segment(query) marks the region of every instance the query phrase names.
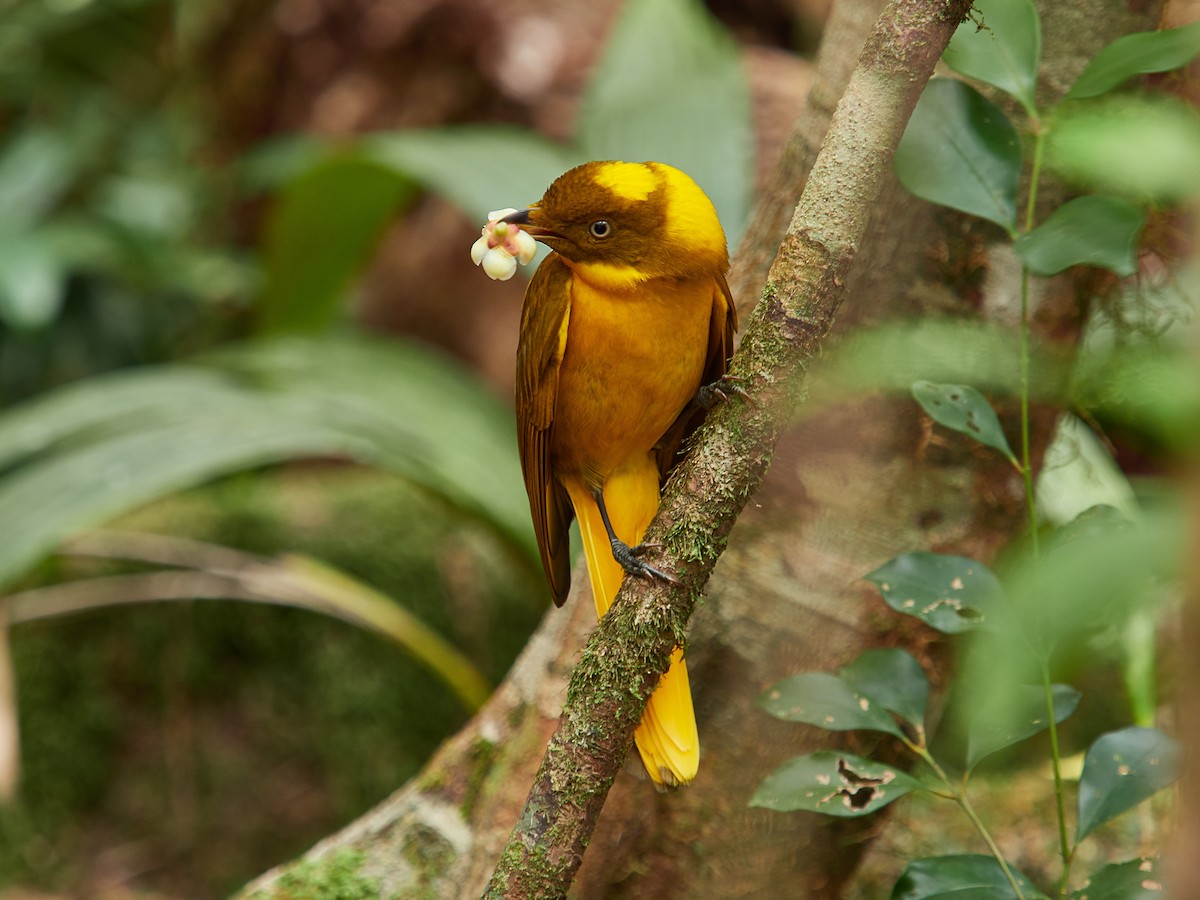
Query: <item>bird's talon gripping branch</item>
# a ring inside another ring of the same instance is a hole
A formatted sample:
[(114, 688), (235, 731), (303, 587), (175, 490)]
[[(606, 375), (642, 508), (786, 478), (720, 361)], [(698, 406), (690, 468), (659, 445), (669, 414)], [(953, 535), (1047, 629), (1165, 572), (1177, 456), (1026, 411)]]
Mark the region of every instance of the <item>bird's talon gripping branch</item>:
[(728, 375), (722, 375), (719, 379), (709, 384), (700, 386), (693, 401), (694, 407), (710, 410), (719, 402), (729, 402), (728, 394), (732, 393), (752, 406), (757, 406), (756, 402), (750, 394), (746, 392), (742, 386), (744, 380), (736, 376)]
[(627, 574), (638, 577), (661, 580), (678, 587), (682, 584), (677, 578), (661, 570), (642, 561), (639, 557), (658, 545), (650, 545), (642, 544), (632, 547), (619, 540), (613, 540), (611, 544), (613, 557), (618, 562)]
[(519, 263), (523, 265), (528, 264), (536, 254), (536, 243), (533, 237), (515, 224), (501, 220), (518, 210), (510, 208), (489, 212), (489, 222), (481, 230), (481, 236), (471, 247), (472, 261), (477, 265), (481, 265), (487, 275), (494, 280), (507, 280), (513, 276)]

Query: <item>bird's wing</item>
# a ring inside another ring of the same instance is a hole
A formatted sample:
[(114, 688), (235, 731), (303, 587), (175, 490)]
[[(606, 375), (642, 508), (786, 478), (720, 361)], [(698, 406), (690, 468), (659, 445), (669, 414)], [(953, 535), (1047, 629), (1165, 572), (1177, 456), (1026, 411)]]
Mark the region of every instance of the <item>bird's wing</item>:
[(555, 603), (561, 606), (567, 597), (570, 585), (569, 527), (573, 517), (573, 510), (568, 496), (554, 476), (550, 459), (550, 438), (557, 396), (560, 367), (565, 347), (571, 300), (571, 272), (557, 254), (551, 254), (538, 268), (525, 294), (517, 358), (516, 407), (520, 458), (541, 558)]
[[(714, 280), (713, 296), (706, 360), (700, 385), (710, 385), (726, 374), (729, 359), (733, 352), (735, 332), (738, 326), (736, 310), (726, 278), (722, 274)], [(703, 422), (706, 410), (685, 409), (656, 447), (656, 458), (660, 472), (660, 479), (663, 484), (681, 456), (681, 449), (691, 435)]]

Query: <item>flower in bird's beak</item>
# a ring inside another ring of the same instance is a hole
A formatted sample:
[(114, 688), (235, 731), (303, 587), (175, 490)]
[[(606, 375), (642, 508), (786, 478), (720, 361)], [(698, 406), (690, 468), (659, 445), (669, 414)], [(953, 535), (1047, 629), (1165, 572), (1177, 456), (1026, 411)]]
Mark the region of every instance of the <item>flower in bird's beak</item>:
[(481, 230), (481, 236), (471, 247), (471, 258), (476, 265), (481, 265), (487, 275), (495, 280), (509, 280), (515, 273), (518, 261), (521, 265), (529, 264), (536, 252), (536, 243), (532, 236), (520, 229), (518, 225), (500, 220), (518, 210), (511, 208), (489, 212), (489, 222)]

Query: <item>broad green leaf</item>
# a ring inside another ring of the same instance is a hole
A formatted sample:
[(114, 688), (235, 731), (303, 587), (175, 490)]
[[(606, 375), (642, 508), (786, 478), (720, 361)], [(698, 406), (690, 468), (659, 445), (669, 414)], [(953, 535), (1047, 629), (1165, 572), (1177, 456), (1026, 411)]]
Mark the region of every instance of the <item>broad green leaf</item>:
[[(460, 126), (434, 130), (379, 133), (365, 138), (359, 147), (363, 156), (417, 181), (450, 200), (474, 223), (482, 228), (488, 212), (507, 207), (521, 208), (539, 199), (555, 178), (586, 159), (577, 150), (553, 143), (531, 132), (507, 126)], [(469, 240), (463, 251), (466, 259)]]
[(836, 731), (860, 729), (885, 732), (902, 738), (904, 734), (882, 703), (854, 690), (840, 678), (826, 673), (810, 672), (792, 676), (775, 684), (759, 698), (759, 705), (773, 716), (788, 721), (805, 723)]
[(754, 148), (748, 87), (739, 49), (732, 37), (709, 15), (699, 0), (630, 0), (625, 5), (584, 95), (576, 140), (589, 159), (659, 160), (684, 170), (701, 186), (712, 200), (725, 227), (730, 243), (736, 245), (749, 209)]
[(1141, 233), (1146, 221), (1144, 213), (1131, 203), (1118, 197), (1092, 195), (1074, 199), (1057, 208), (1043, 224), (1017, 238), (1014, 249), (1026, 267), (1034, 274), (1044, 276), (1056, 274), (1074, 265), (1088, 265), (1106, 268), (1121, 276), (1133, 275), (1137, 270), (1137, 251)]
[(331, 157), (289, 184), (278, 199), (269, 219), (265, 243), (266, 282), (262, 299), (263, 324), (267, 331), (317, 332), (334, 322), (343, 306), (343, 292), (364, 264), (389, 221), (413, 191), (412, 183), (388, 168), (350, 154)]
[(1107, 507), (1127, 519), (1138, 516), (1138, 503), (1128, 478), (1120, 469), (1107, 448), (1083, 421), (1069, 412), (1060, 416), (1037, 479), (1036, 492), (1039, 511), (1051, 522), (1058, 524), (1071, 522), (1089, 510), (1098, 507)]
[(958, 384), (938, 384), (920, 380), (912, 385), (913, 396), (929, 416), (939, 424), (969, 436), (981, 443), (999, 451), (1016, 465), (1017, 460), (1009, 444), (994, 410), (985, 397), (972, 387)]
[[(893, 889), (890, 900), (1012, 900), (1016, 895), (995, 857), (982, 855), (953, 855), (915, 860), (906, 867)], [(1045, 897), (1023, 874), (1009, 867), (1026, 900)]]
[(1097, 96), (1113, 89), (1136, 75), (1169, 71), (1183, 65), (1200, 53), (1200, 23), (1193, 23), (1183, 27), (1161, 31), (1130, 34), (1120, 37), (1104, 48), (1091, 60), (1067, 93), (1065, 99), (1083, 99)]
[(919, 781), (894, 767), (849, 754), (830, 751), (821, 751), (791, 759), (765, 778), (750, 800), (750, 805), (781, 811), (805, 810), (840, 817), (856, 817), (872, 813), (910, 792), (923, 788)]
[(57, 317), (64, 296), (66, 273), (51, 244), (35, 232), (31, 234), (0, 234), (0, 321), (15, 330), (31, 332), (43, 329)]
[(1009, 233), (1015, 234), (1017, 187), (1021, 164), (1021, 150), (1017, 132), (1002, 111), (971, 87), (954, 79), (932, 78), (920, 98), (894, 156), (894, 170), (903, 187), (920, 198), (993, 221)]
[(1193, 108), (1173, 97), (1117, 96), (1064, 106), (1055, 117), (1046, 143), (1045, 165), (1071, 183), (1092, 191), (1116, 194), (1142, 200), (1164, 202), (1182, 201), (1200, 194), (1200, 117)]
[(888, 605), (896, 611), (917, 617), (939, 631), (954, 634), (980, 627), (999, 611), (1004, 594), (999, 582), (988, 567), (977, 561), (966, 557), (912, 551), (894, 558), (864, 577), (876, 584)]
[(1094, 742), (1087, 752), (1079, 785), (1076, 845), (1093, 830), (1175, 782), (1181, 749), (1178, 743), (1157, 729), (1132, 727), (1103, 735)]
[(868, 650), (839, 671), (841, 678), (853, 691), (870, 698), (883, 707), (918, 727), (923, 726), (930, 689), (929, 681), (921, 665), (906, 651), (895, 648)]
[(21, 231), (30, 227), (51, 210), (69, 188), (79, 166), (79, 160), (68, 136), (47, 127), (34, 127), (19, 131), (8, 131), (12, 137), (0, 152), (0, 210), (5, 211), (0, 218), (0, 231)]
[[(991, 695), (998, 702), (988, 703), (974, 702), (968, 714), (967, 731), (966, 766), (969, 772), (983, 759), (995, 752), (1018, 743), (1049, 728), (1049, 718), (1044, 689), (1041, 685), (1022, 685), (1015, 688), (1010, 687), (1002, 696)], [(1082, 695), (1077, 690), (1065, 684), (1056, 684), (1051, 687), (1054, 701), (1054, 721), (1059, 724), (1075, 712)]]
[(1165, 888), (1160, 860), (1151, 856), (1105, 866), (1092, 875), (1084, 886), (1070, 895), (1071, 900), (1159, 900), (1170, 895)]
[(156, 498), (235, 471), (305, 457), (343, 457), (389, 470), (420, 485), (458, 510), (489, 525), (533, 566), (537, 557), (516, 457), (511, 413), (451, 364), (417, 347), (359, 339), (311, 340), (295, 338), (246, 345), (209, 356), (206, 365), (154, 366), (86, 381), (52, 392), (0, 416), (0, 508), (21, 512), (0, 517), (0, 585), (13, 580), (74, 532), (94, 526)]
[(943, 61), (960, 74), (999, 88), (1017, 99), (1030, 115), (1036, 115), (1036, 82), (1041, 50), (1040, 22), (1036, 8), (1030, 0), (975, 0), (972, 17), (960, 24), (943, 55)]

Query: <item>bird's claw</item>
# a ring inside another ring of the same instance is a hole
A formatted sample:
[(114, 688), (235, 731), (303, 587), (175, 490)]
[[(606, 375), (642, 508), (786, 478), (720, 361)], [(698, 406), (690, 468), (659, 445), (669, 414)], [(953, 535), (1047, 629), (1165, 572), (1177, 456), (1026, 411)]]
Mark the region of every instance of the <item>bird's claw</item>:
[(698, 389), (694, 402), (699, 406), (707, 410), (711, 409), (718, 402), (729, 402), (728, 394), (732, 393), (751, 405), (757, 406), (756, 402), (750, 394), (746, 392), (742, 386), (744, 380), (739, 377), (726, 374), (710, 384), (703, 385)]
[(679, 587), (682, 583), (678, 579), (668, 573), (646, 563), (639, 558), (647, 552), (662, 549), (660, 544), (639, 544), (632, 547), (619, 540), (612, 540), (611, 545), (614, 559), (620, 564), (626, 573), (634, 576), (660, 580)]

